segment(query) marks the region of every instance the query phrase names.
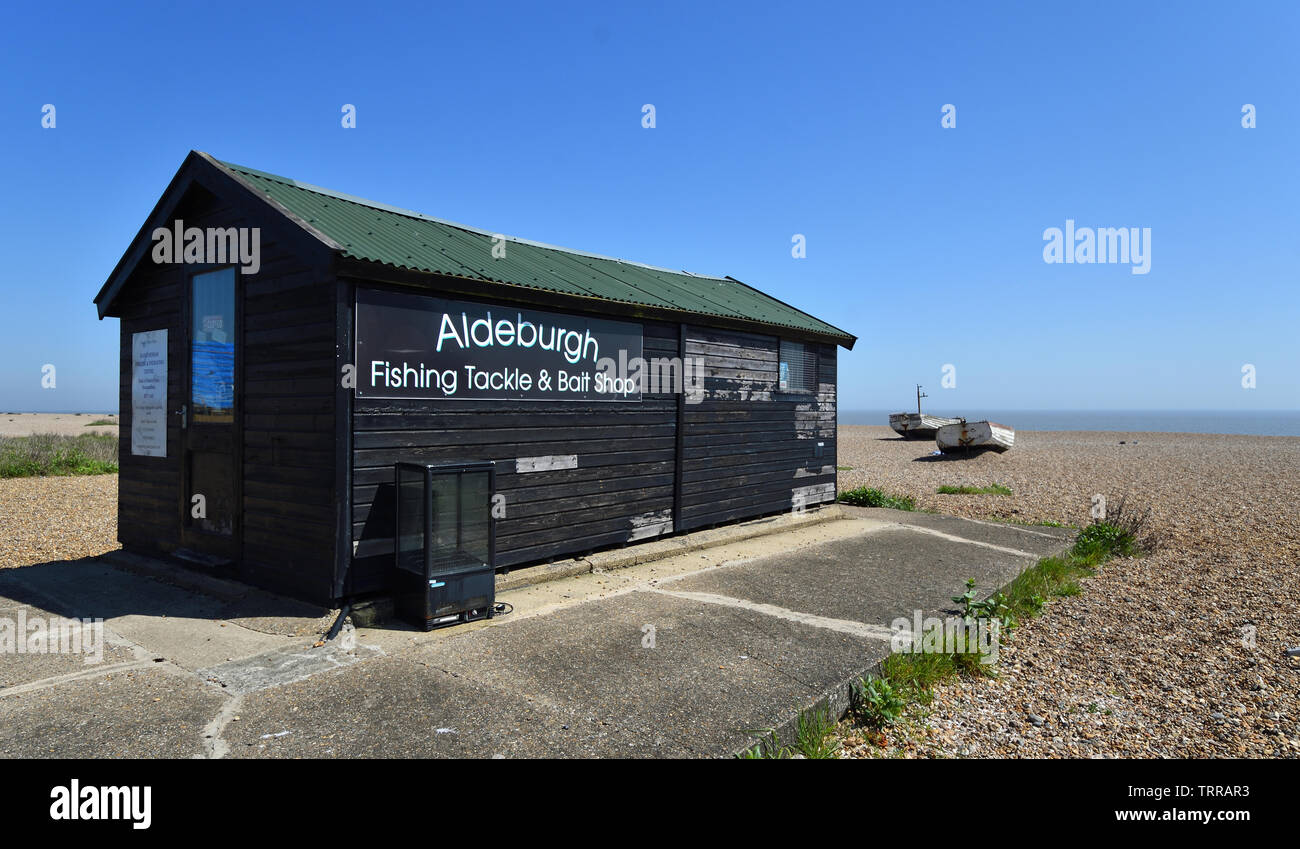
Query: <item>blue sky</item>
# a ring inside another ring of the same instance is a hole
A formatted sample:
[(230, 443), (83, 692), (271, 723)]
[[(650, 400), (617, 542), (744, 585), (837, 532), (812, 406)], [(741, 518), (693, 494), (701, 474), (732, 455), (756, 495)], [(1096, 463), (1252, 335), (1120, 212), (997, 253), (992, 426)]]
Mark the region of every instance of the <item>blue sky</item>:
[[(99, 410), (117, 407), (117, 320), (97, 321), (91, 300), (189, 150), (511, 235), (697, 272), (734, 276), (860, 336), (840, 363), (841, 404), (846, 408), (906, 408), (918, 381), (943, 408), (1300, 409), (1299, 168), (1300, 12), (1294, 4), (1077, 4), (793, 4), (339, 4), (142, 5), (133, 12), (45, 2), (12, 8), (0, 37), (0, 151), (8, 167), (0, 222), (6, 261), (0, 269), (0, 406), (6, 410)], [(1135, 276), (1127, 265), (1046, 265), (1043, 231), (1070, 219), (1083, 226), (1151, 228), (1151, 271)], [(339, 127), (344, 103), (357, 106), (357, 129)], [(57, 389), (40, 388), (45, 363), (57, 365)], [(939, 388), (943, 365), (956, 366), (956, 389)], [(791, 257), (792, 235), (807, 237), (807, 258)], [(57, 108), (57, 128), (41, 128), (41, 107)], [(957, 127), (941, 128), (943, 104), (956, 106)], [(1241, 388), (1241, 368), (1256, 367), (1257, 389)], [(1246, 103), (1257, 107), (1257, 128), (1240, 126)], [(646, 103), (656, 106), (656, 128), (640, 126)]]

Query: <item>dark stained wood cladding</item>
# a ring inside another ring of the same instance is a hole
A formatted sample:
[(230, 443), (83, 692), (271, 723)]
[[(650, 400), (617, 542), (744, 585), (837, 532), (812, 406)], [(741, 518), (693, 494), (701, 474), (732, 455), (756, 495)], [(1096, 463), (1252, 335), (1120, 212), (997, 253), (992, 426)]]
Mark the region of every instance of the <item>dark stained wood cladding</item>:
[(334, 501), (335, 479), (335, 395), (342, 387), (335, 366), (335, 285), (329, 270), (263, 243), (263, 266), (259, 274), (244, 278), (243, 507), (243, 570), (249, 581), (317, 601), (333, 601), (336, 550)]
[[(240, 556), (232, 576), (288, 595), (324, 603), (390, 588), (393, 465), (397, 460), (496, 460), (498, 491), (506, 497), (506, 517), (498, 522), (498, 565), (517, 566), (789, 509), (797, 495), (808, 505), (835, 499), (836, 348), (791, 332), (819, 351), (818, 392), (805, 394), (779, 392), (778, 336), (748, 332), (723, 319), (703, 328), (632, 305), (593, 305), (590, 300), (441, 278), (431, 287), (429, 276), (347, 261), (246, 193), (229, 176), (197, 166), (177, 176), (152, 218), (183, 219), (187, 226), (261, 228), (261, 268), (256, 275), (240, 275), (242, 386), (235, 388), (240, 434)], [(706, 368), (701, 403), (686, 403), (669, 391), (628, 403), (361, 400), (341, 385), (341, 370), (353, 357), (354, 288), (358, 285), (525, 304), (541, 309), (637, 321), (644, 327), (644, 357), (703, 358)], [(199, 266), (156, 265), (147, 258), (136, 266), (110, 313), (121, 318), (119, 540), (128, 547), (166, 553), (182, 545), (183, 486), (180, 418), (169, 414), (165, 459), (131, 455), (132, 333), (168, 329), (168, 411), (186, 403), (187, 333), (183, 323), (189, 277)], [(578, 458), (572, 468), (560, 463), (529, 471), (516, 460), (571, 456)]]
[[(704, 400), (684, 406), (684, 435), (682, 481), (682, 515), (677, 529), (686, 530), (792, 508), (794, 495), (800, 493), (806, 506), (835, 500), (836, 347), (815, 344), (818, 354), (818, 393), (788, 393), (779, 391), (779, 341), (778, 337), (687, 326), (686, 356), (705, 360)], [(823, 443), (818, 457), (817, 442)]]
[[(332, 601), (336, 551), (334, 538), (335, 394), (335, 288), (325, 256), (268, 216), (225, 203), (198, 186), (187, 194), (174, 213), (189, 227), (261, 227), (261, 267), (257, 275), (241, 275), (243, 384), (236, 401), (242, 423), (242, 505), (237, 532), (242, 538), (242, 555), (233, 576), (260, 586), (319, 602)], [(182, 468), (180, 419), (169, 413), (187, 402), (184, 375), (189, 355), (183, 318), (189, 277), (202, 266), (158, 265), (146, 258), (135, 270), (114, 307), (121, 320), (120, 367), (120, 453), (118, 537), (125, 547), (168, 553), (180, 546)], [(168, 332), (168, 447), (165, 459), (131, 455), (132, 333), (165, 328)]]
[[(669, 392), (643, 395), (642, 402), (580, 402), (404, 401), (353, 398), (353, 537), (356, 549), (348, 586), (349, 594), (385, 589), (391, 561), (393, 527), (392, 496), (393, 463), (399, 460), (437, 462), (497, 460), (496, 489), (505, 496), (505, 518), (497, 521), (497, 566), (513, 566), (651, 537), (671, 530), (676, 428), (676, 398)], [(645, 359), (677, 357), (677, 324), (643, 321)], [(515, 459), (577, 455), (577, 467), (532, 471), (517, 471)]]
[[(506, 517), (497, 523), (497, 566), (517, 566), (728, 521), (791, 509), (794, 492), (805, 491), (808, 505), (835, 499), (835, 346), (818, 346), (820, 391), (815, 395), (778, 392), (777, 337), (689, 326), (684, 350), (706, 362), (705, 395), (698, 404), (683, 404), (681, 518), (675, 524), (673, 514), (678, 448), (678, 398), (672, 393), (646, 394), (641, 403), (580, 403), (395, 401), (353, 398), (352, 483), (354, 554), (346, 594), (385, 590), (392, 554), (392, 464), (398, 460), (441, 461), (496, 460), (498, 491), (506, 497)], [(645, 357), (678, 357), (679, 324), (644, 321)], [(523, 472), (516, 470), (516, 458), (578, 455), (576, 468)], [(821, 459), (815, 456), (816, 441), (824, 442)]]
[[(148, 263), (140, 265), (117, 304), (120, 316), (119, 431), (118, 539), (124, 546), (149, 550), (169, 551), (180, 545), (181, 500), (180, 491), (180, 419), (169, 412), (179, 406), (183, 391), (183, 373), (180, 365), (188, 355), (182, 324), (182, 280), (175, 268)], [(132, 334), (159, 329), (168, 330), (168, 416), (166, 458), (135, 456), (131, 453), (133, 362)]]

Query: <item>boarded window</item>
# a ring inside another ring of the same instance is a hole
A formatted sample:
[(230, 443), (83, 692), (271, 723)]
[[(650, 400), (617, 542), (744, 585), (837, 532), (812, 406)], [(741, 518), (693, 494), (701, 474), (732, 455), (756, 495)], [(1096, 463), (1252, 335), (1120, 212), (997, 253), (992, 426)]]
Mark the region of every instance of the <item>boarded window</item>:
[(781, 339), (780, 344), (780, 357), (779, 390), (787, 392), (806, 392), (811, 393), (817, 391), (817, 355), (815, 347), (806, 343), (792, 341)]

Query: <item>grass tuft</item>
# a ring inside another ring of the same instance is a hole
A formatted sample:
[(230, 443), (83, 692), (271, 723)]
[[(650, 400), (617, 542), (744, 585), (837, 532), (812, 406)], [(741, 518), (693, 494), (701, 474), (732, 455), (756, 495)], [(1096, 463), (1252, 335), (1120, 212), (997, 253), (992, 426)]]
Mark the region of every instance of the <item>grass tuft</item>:
[(774, 729), (764, 729), (762, 738), (754, 745), (737, 755), (741, 759), (787, 759), (799, 757), (807, 759), (833, 759), (842, 745), (836, 733), (837, 723), (829, 708), (811, 708), (800, 712), (796, 720), (795, 739), (792, 746), (782, 746), (778, 739)]
[(0, 437), (0, 478), (65, 475), (87, 475), (116, 473), (118, 469), (118, 436), (106, 434), (80, 434), (73, 436), (50, 434), (38, 434), (28, 437)]
[(1150, 525), (1150, 508), (1140, 512), (1126, 510), (1126, 499), (1121, 498), (1117, 504), (1107, 508), (1106, 517), (1083, 529), (1077, 539), (1072, 552), (1075, 556), (1086, 559), (1104, 559), (1114, 556), (1129, 557), (1149, 554), (1161, 546), (1163, 541), (1160, 534)]
[(934, 687), (943, 680), (956, 674), (957, 670), (952, 655), (937, 653), (892, 653), (881, 664), (882, 677), (892, 683), (896, 692), (908, 701), (928, 705), (932, 699)]
[(895, 496), (886, 494), (879, 490), (866, 487), (862, 487), (840, 493), (838, 501), (853, 506), (887, 508), (908, 511), (916, 511), (915, 500), (908, 496)]
[(835, 733), (837, 723), (829, 708), (819, 709), (814, 708), (801, 712), (797, 718), (795, 750), (808, 759), (829, 759), (834, 758), (841, 744)]
[(995, 483), (988, 486), (981, 487), (942, 485), (937, 490), (937, 494), (953, 494), (968, 495), (981, 494), (1012, 495), (1013, 491), (1005, 485)]

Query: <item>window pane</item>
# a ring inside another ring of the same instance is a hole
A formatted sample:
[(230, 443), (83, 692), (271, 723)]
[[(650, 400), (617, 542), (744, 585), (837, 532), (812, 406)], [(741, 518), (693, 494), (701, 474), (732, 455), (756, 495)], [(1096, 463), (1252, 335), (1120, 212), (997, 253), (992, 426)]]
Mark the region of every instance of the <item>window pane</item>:
[(464, 472), (460, 496), (461, 532), (460, 548), (468, 566), (490, 563), (489, 544), (491, 533), (491, 497), (489, 472), (484, 471)]
[(482, 565), (489, 562), (488, 548), (491, 530), (489, 476), (488, 472), (470, 471), (452, 471), (439, 473), (435, 470), (433, 477), (434, 516), (433, 521), (434, 550), (432, 556), (431, 572), (436, 575)]
[(815, 347), (799, 342), (780, 340), (780, 363), (779, 386), (780, 391), (795, 392), (815, 392), (817, 388), (817, 356)]
[(192, 318), (191, 415), (194, 422), (233, 422), (233, 398), (235, 366), (234, 355), (237, 329), (235, 325), (235, 268), (230, 268), (194, 276), (192, 282)]

